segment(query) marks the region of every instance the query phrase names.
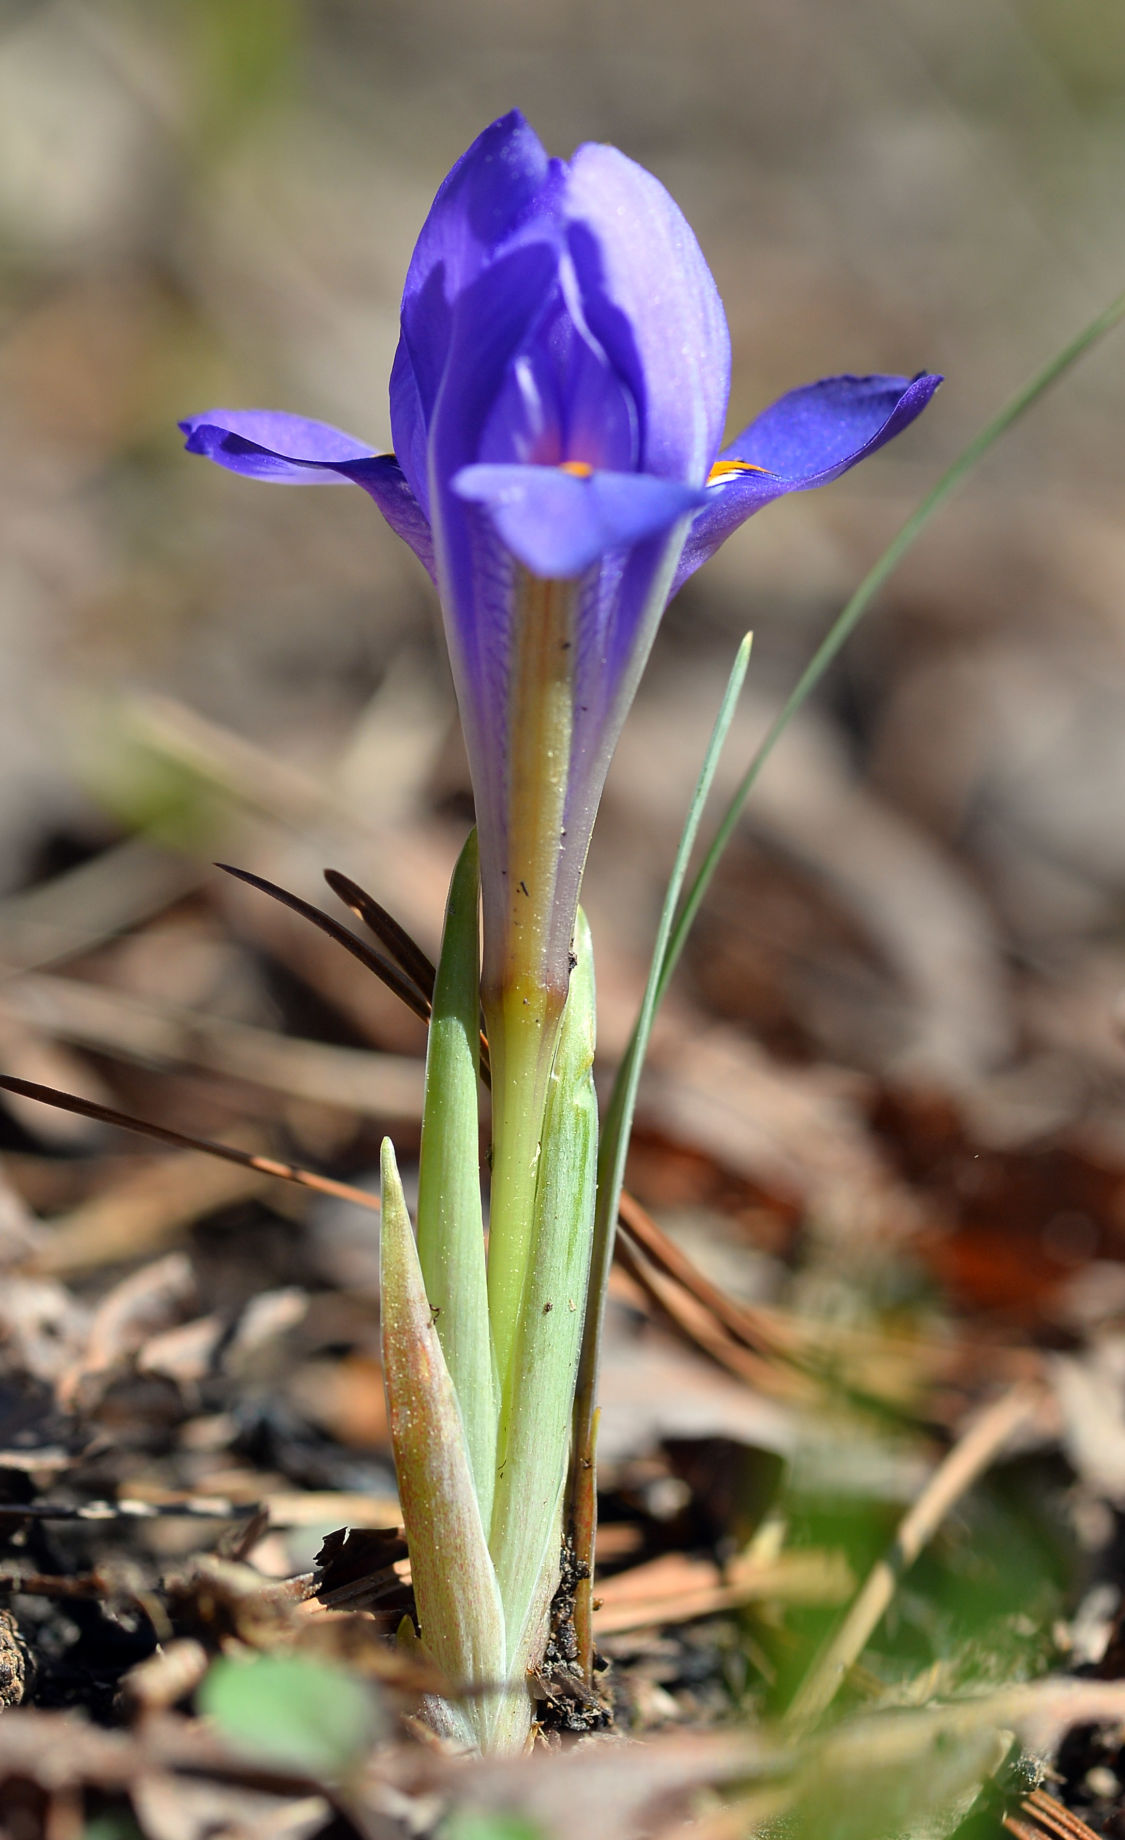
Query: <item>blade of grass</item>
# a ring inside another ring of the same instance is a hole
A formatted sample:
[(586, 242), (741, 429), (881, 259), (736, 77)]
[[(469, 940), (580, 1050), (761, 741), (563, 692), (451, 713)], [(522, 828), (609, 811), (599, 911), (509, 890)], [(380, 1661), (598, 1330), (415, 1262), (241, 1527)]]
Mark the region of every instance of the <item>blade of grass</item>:
[(756, 780), (788, 724), (811, 693), (887, 580), (934, 516), (999, 439), (1104, 336), (1125, 317), (1125, 296), (1123, 292), (1025, 384), (958, 456), (910, 516), (839, 614), (760, 744), (727, 807), (678, 915), (674, 912), (702, 810), (699, 791), (710, 764), (712, 776), (722, 741), (713, 739), (688, 818), (658, 930), (650, 974), (638, 1018), (611, 1096), (603, 1139), (594, 1257), (575, 1409), (569, 1515), (579, 1562), (591, 1570), (579, 1589), (574, 1620), (586, 1680), (592, 1679), (592, 1557), (596, 1512), (593, 1441), (597, 1359), (619, 1199), (639, 1077), (654, 1018), (713, 877)]
[(656, 996), (657, 1006), (662, 999), (714, 874), (735, 829), (747, 797), (794, 714), (801, 708), (894, 570), (935, 515), (1004, 434), (1104, 336), (1125, 318), (1125, 293), (1121, 294), (1007, 401), (998, 413), (962, 451), (910, 516), (843, 608), (765, 735), (729, 803), (669, 938), (663, 946)]
[(588, 1640), (592, 1582), (592, 1547), (596, 1509), (593, 1497), (594, 1469), (589, 1454), (592, 1444), (598, 1354), (617, 1215), (639, 1079), (660, 995), (659, 979), (681, 891), (707, 799), (749, 666), (752, 636), (748, 633), (739, 645), (692, 798), (661, 912), (650, 972), (633, 1035), (615, 1081), (604, 1124), (599, 1155), (598, 1185), (589, 1289), (575, 1400), (571, 1497), (568, 1523), (574, 1534), (578, 1559), (591, 1573), (579, 1586), (575, 1623), (588, 1681), (592, 1676), (592, 1648)]

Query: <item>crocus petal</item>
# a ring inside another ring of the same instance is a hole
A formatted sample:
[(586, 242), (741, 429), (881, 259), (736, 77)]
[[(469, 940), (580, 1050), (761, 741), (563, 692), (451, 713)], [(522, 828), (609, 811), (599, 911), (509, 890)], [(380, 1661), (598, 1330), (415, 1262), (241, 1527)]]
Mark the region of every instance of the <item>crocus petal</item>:
[(555, 951), (567, 949), (566, 930), (578, 898), (588, 844), (613, 752), (645, 666), (668, 599), (680, 542), (675, 529), (608, 556), (584, 581), (577, 616), (574, 646), (574, 721), (565, 823), (565, 848), (561, 849), (558, 871), (559, 920), (556, 927)]
[(424, 414), (430, 415), (447, 355), (453, 305), (538, 206), (553, 166), (533, 130), (516, 109), (485, 128), (454, 166), (439, 189), (416, 243), (405, 281), (402, 304), (403, 333), (411, 357)]
[(463, 468), (475, 463), (481, 427), (525, 329), (554, 278), (555, 253), (549, 246), (536, 244), (516, 249), (482, 272), (459, 304), (447, 376), (436, 403), (428, 440), (439, 593), (477, 802), (483, 861), (487, 858), (486, 779), (498, 769), (499, 737), (505, 732), (502, 673), (497, 675), (496, 660), (507, 655), (515, 557), (498, 541), (491, 519), (476, 505), (457, 495), (452, 483)]
[(322, 469), (336, 467), (339, 463), (373, 457), (376, 451), (369, 445), (328, 424), (282, 412), (216, 409), (180, 421), (187, 452), (204, 455), (230, 470), (249, 476), (287, 483), (335, 483)]
[(248, 477), (276, 483), (325, 485), (345, 482), (358, 484), (371, 496), (396, 534), (405, 540), (433, 578), (435, 574), (431, 531), (394, 455), (378, 453), (368, 445), (328, 424), (280, 412), (217, 409), (180, 421), (187, 452), (204, 455), (225, 468)]
[(509, 368), (483, 428), (477, 456), (481, 462), (530, 464), (542, 466), (577, 463), (589, 471), (635, 472), (639, 453), (637, 408), (630, 391), (588, 332), (575, 322), (560, 287), (555, 308), (541, 318)]
[(694, 235), (678, 207), (656, 179), (612, 147), (590, 144), (579, 148), (570, 165), (565, 196), (570, 248), (588, 325), (634, 393), (642, 418), (641, 468), (648, 473), (701, 485), (722, 435), (729, 391), (730, 345), (725, 315), (712, 277)]
[(550, 198), (561, 186), (562, 164), (551, 161), (519, 111), (513, 111), (487, 128), (454, 166), (439, 189), (415, 247), (404, 286), (401, 315), (401, 337), (391, 383), (391, 423), (394, 442), (414, 491), (424, 505), (428, 489), (424, 461), (426, 435), (448, 361), (459, 304), (481, 274), (523, 232), (542, 237), (543, 223), (551, 217)]
[[(766, 504), (790, 492), (810, 489), (834, 480), (900, 433), (924, 410), (942, 380), (938, 375), (924, 374), (912, 379), (886, 375), (829, 377), (786, 394), (756, 419), (725, 449), (715, 467), (721, 474), (709, 488), (708, 503), (694, 519), (675, 579), (675, 590), (747, 519)], [(736, 469), (722, 474), (724, 464)]]
[(441, 494), (456, 470), (477, 458), (483, 428), (509, 367), (549, 295), (556, 268), (556, 254), (549, 241), (534, 240), (528, 245), (517, 245), (483, 269), (457, 301), (449, 332), (448, 361), (431, 412), (424, 418), (416, 376), (401, 341), (392, 376), (391, 427), (407, 480), (427, 517), (435, 526), (443, 521), (443, 506), (430, 502), (433, 490)]
[(706, 502), (706, 494), (675, 482), (646, 475), (605, 472), (580, 477), (556, 467), (486, 464), (462, 468), (453, 481), (454, 491), (465, 500), (487, 506), (503, 543), (533, 574), (550, 579), (576, 578), (607, 552), (630, 547), (663, 530)]
[(901, 432), (927, 406), (942, 379), (939, 375), (923, 374), (912, 379), (883, 375), (830, 377), (788, 393), (749, 425), (721, 454), (720, 461), (751, 462), (783, 477), (793, 490), (834, 478)]

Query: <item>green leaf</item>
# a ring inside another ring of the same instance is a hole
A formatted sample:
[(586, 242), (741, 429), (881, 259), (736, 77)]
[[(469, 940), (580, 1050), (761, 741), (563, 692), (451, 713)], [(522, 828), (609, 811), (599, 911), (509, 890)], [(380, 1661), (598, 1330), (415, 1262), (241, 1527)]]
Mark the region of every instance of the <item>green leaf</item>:
[(598, 1136), (596, 1098), (592, 1074), (595, 1045), (595, 986), (589, 926), (580, 910), (575, 931), (575, 960), (545, 1108), (535, 1199), (533, 1247), (517, 1332), (510, 1391), (502, 1404), (491, 1544), (506, 1615), (509, 1673), (521, 1679), (549, 1606), (561, 1545), (561, 1501), (569, 1449), (569, 1430), (591, 1250)]
[(489, 1526), (493, 1490), (497, 1416), (481, 1197), (478, 1106), (480, 989), (477, 839), (474, 831), (467, 840), (451, 881), (429, 1033), (419, 1173), (417, 1247), (427, 1298), (460, 1408), (483, 1525)]
[[(388, 1138), (382, 1145), (381, 1307), (383, 1369), (398, 1488), (411, 1560), (413, 1586), (423, 1642), (442, 1671), (456, 1684), (496, 1687), (505, 1679), (504, 1615), (478, 1505), (462, 1419), (429, 1304), (392, 1146)], [(461, 1714), (450, 1714), (469, 1742), (482, 1722), (488, 1726), (494, 1695), (465, 1700)]]
[(662, 967), (681, 891), (704, 810), (749, 665), (752, 635), (746, 634), (738, 648), (687, 815), (661, 911), (648, 979), (630, 1042), (617, 1073), (604, 1124), (599, 1165), (592, 1262), (575, 1411), (575, 1450), (581, 1454), (591, 1446), (597, 1363), (619, 1203), (640, 1075), (662, 989)]
[(797, 1767), (797, 1799), (785, 1818), (785, 1827), (795, 1840), (884, 1840), (893, 1835), (952, 1833), (966, 1817), (980, 1789), (1000, 1766), (1011, 1743), (1011, 1733), (1000, 1733), (990, 1721), (988, 1707), (963, 1706), (922, 1712), (895, 1709), (849, 1721), (808, 1748)]
[(296, 1773), (337, 1780), (361, 1763), (386, 1726), (372, 1686), (343, 1669), (296, 1655), (259, 1655), (247, 1660), (220, 1659), (212, 1665), (198, 1692), (199, 1709), (215, 1724), (230, 1746), (251, 1759), (290, 1767)]
[(993, 446), (1097, 342), (1125, 318), (1125, 296), (1123, 292), (1014, 395), (947, 469), (873, 566), (836, 619), (760, 744), (730, 801), (661, 955), (656, 1002), (663, 997), (714, 873), (733, 834), (747, 798), (765, 764), (795, 713), (800, 709), (879, 592), (931, 520)]

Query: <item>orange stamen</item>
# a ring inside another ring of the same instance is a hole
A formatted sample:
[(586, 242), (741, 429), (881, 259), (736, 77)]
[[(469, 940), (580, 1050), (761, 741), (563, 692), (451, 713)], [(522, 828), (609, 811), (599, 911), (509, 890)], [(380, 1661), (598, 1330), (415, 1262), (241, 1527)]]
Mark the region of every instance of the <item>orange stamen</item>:
[(567, 461), (560, 463), (559, 469), (573, 476), (580, 478), (591, 478), (594, 468), (590, 465), (580, 461)]
[(741, 472), (753, 472), (767, 474), (769, 469), (750, 463), (734, 460), (720, 460), (713, 465), (708, 476), (708, 484), (713, 483), (734, 474)]

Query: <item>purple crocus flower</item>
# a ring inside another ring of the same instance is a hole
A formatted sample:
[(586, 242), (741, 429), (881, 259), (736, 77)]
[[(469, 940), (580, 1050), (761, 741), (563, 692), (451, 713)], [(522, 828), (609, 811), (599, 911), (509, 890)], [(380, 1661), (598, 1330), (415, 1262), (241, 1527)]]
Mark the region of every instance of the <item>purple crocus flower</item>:
[(183, 422), (188, 448), (246, 476), (295, 483), (349, 480), (363, 487), (438, 584), (474, 785), (480, 840), (485, 930), (484, 998), (499, 1022), (501, 1000), (537, 1008), (542, 1026), (561, 1008), (582, 870), (610, 756), (668, 598), (737, 526), (774, 498), (831, 481), (907, 427), (932, 398), (939, 377), (835, 376), (788, 393), (721, 450), (731, 355), (723, 307), (692, 230), (659, 182), (611, 146), (583, 145), (569, 163), (550, 159), (523, 117), (515, 111), (485, 129), (444, 180), (419, 238), (406, 280), (390, 395), (393, 456), (327, 426), (278, 412), (215, 410)]

